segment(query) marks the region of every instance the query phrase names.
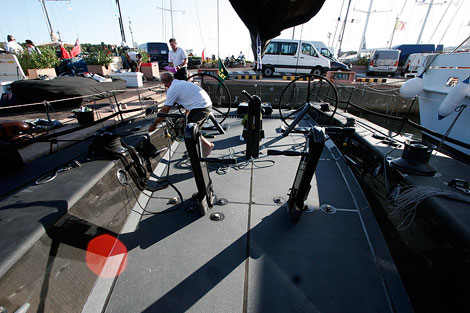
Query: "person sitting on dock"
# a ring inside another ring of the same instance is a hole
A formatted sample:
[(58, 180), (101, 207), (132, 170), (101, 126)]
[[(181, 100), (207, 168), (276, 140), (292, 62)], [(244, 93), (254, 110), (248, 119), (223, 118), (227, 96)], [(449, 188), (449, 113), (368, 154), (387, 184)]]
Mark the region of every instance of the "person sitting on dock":
[[(180, 104), (186, 109), (187, 119), (187, 123), (197, 123), (200, 128), (210, 115), (212, 103), (210, 98), (206, 91), (195, 84), (187, 81), (174, 79), (170, 73), (163, 73), (161, 76), (161, 80), (164, 86), (168, 88), (165, 102), (163, 107), (159, 111), (159, 113), (168, 113), (171, 107), (176, 103)], [(208, 141), (205, 137), (201, 136), (203, 157), (207, 157), (211, 152), (214, 146), (214, 144)], [(157, 125), (165, 118), (158, 116), (149, 128), (149, 133), (155, 130)]]

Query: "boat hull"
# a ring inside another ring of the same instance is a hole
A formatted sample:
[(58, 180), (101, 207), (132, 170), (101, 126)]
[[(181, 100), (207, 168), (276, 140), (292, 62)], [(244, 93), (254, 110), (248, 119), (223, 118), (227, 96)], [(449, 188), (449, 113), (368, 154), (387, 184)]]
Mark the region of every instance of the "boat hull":
[[(468, 144), (470, 140), (468, 133), (470, 122), (470, 109), (464, 109), (459, 117), (457, 111), (438, 121), (438, 110), (444, 99), (453, 88), (451, 81), (457, 82), (461, 82), (470, 76), (470, 53), (450, 53), (437, 56), (423, 76), (424, 84), (424, 89), (419, 97), (420, 121), (421, 125), (433, 131)], [(443, 142), (452, 148), (458, 150), (466, 155), (470, 155), (470, 149), (465, 148), (452, 143)], [(470, 95), (466, 95), (458, 105), (463, 105), (470, 106)], [(427, 134), (434, 139), (440, 141), (437, 137)]]

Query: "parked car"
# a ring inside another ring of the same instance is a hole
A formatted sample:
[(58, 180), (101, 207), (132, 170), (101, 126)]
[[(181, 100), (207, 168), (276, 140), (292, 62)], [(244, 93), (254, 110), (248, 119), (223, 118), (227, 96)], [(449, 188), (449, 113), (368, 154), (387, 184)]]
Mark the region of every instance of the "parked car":
[(442, 45), (438, 46), (438, 50), (434, 44), (403, 44), (401, 45), (397, 45), (391, 48), (400, 50), (400, 56), (398, 65), (403, 67), (406, 63), (405, 62), (409, 56), (409, 55), (417, 53), (433, 53), (440, 49), (442, 52)]
[(367, 75), (378, 73), (390, 75), (395, 75), (398, 68), (398, 64), (400, 55), (400, 50), (396, 49), (378, 49), (373, 52), (367, 71)]
[(427, 56), (432, 54), (434, 53), (416, 53), (409, 55), (406, 61), (403, 66), (401, 74), (406, 77), (413, 76), (413, 77), (417, 75), (419, 67), (421, 67), (424, 62), (425, 61)]
[(273, 39), (268, 46), (262, 59), (263, 68), (262, 70), (264, 76), (271, 76), (277, 71), (307, 74), (312, 73), (312, 74), (321, 75), (327, 72), (330, 68), (330, 60), (319, 53), (319, 51), (308, 41), (284, 39)]
[(330, 60), (330, 70), (333, 71), (350, 71), (350, 66), (347, 65), (347, 64), (340, 62), (337, 60)]
[(330, 61), (330, 70), (333, 71), (349, 71), (350, 67), (346, 64), (342, 62), (335, 58), (333, 54), (323, 42), (319, 41), (311, 41), (311, 42), (320, 53), (323, 56), (329, 59)]

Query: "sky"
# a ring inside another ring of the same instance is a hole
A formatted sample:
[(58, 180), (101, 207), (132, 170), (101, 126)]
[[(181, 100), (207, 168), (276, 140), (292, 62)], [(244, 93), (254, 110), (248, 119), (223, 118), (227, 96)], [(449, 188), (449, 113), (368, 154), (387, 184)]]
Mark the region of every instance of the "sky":
[[(193, 53), (200, 56), (204, 48), (206, 57), (219, 52), (222, 59), (232, 54), (237, 56), (242, 50), (249, 61), (253, 59), (249, 34), (247, 29), (227, 0), (120, 0), (127, 44), (132, 45), (130, 26), (135, 43), (152, 42), (168, 42), (168, 38), (175, 37), (182, 48), (193, 49)], [(118, 12), (115, 0), (45, 0), (53, 30), (59, 32), (63, 42), (74, 43), (78, 35), (81, 43), (104, 43), (120, 44), (121, 38), (118, 20)], [(397, 18), (404, 23), (404, 29), (395, 31), (392, 45), (399, 44), (416, 43), (431, 0), (374, 0), (366, 34), (366, 42), (367, 48), (387, 47)], [(426, 25), (421, 38), (421, 43), (443, 44), (447, 46), (456, 46), (470, 35), (470, 0), (434, 0)], [(0, 0), (0, 41), (5, 41), (8, 34), (13, 34), (19, 43), (29, 39), (37, 43), (50, 41), (46, 20), (39, 0)], [(345, 17), (346, 10), (349, 0), (326, 0), (320, 12), (306, 24), (282, 31), (280, 38), (292, 38), (305, 40), (320, 41), (338, 50), (337, 39)], [(363, 32), (370, 0), (351, 0), (341, 51), (358, 50)], [(217, 3), (219, 3), (219, 46), (217, 30)], [(173, 28), (169, 10), (173, 8)], [(341, 23), (336, 22), (341, 16)]]

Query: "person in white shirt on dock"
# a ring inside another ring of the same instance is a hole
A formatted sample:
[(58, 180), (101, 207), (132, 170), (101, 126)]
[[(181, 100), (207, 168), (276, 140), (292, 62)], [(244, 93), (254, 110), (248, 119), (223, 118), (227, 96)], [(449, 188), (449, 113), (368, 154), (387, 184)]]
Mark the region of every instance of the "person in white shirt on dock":
[(173, 67), (178, 71), (174, 74), (174, 78), (180, 80), (186, 80), (188, 72), (187, 69), (188, 58), (186, 52), (182, 48), (177, 45), (176, 39), (172, 38), (169, 41), (171, 48), (169, 52), (169, 67)]
[[(185, 108), (187, 116), (187, 123), (197, 123), (200, 129), (211, 113), (212, 102), (207, 92), (195, 84), (184, 80), (175, 80), (170, 73), (163, 73), (161, 76), (162, 83), (168, 88), (165, 102), (163, 107), (159, 111), (159, 113), (168, 113), (171, 107), (176, 103), (181, 105)], [(214, 146), (214, 144), (208, 141), (205, 137), (201, 136), (202, 148), (203, 157), (207, 157), (211, 152)], [(149, 128), (149, 133), (155, 130), (157, 125), (165, 118), (158, 116)]]
[(23, 50), (22, 46), (17, 43), (15, 37), (14, 39), (13, 35), (8, 35), (7, 38), (7, 42), (5, 46), (5, 51), (8, 53), (13, 53), (18, 54), (23, 52)]

